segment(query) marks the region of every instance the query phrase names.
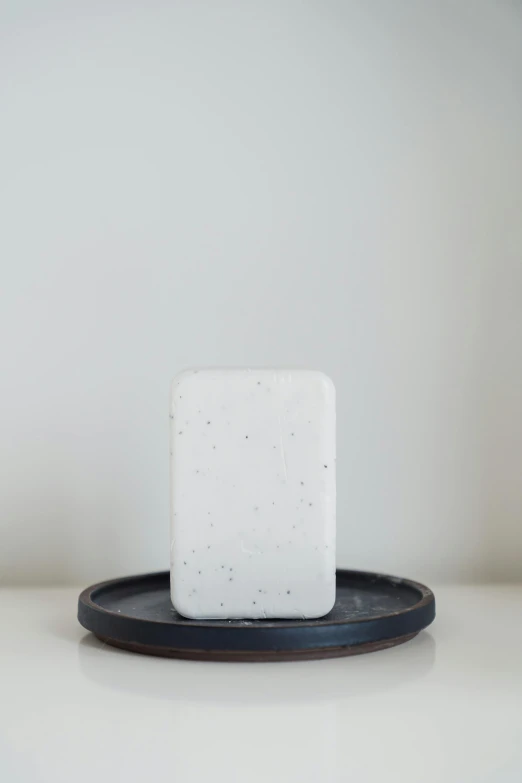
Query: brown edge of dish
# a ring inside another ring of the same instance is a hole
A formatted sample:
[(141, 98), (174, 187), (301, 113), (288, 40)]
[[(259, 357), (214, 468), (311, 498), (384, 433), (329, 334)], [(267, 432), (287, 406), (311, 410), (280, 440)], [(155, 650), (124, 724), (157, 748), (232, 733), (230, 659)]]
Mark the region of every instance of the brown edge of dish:
[(105, 644), (130, 652), (167, 658), (182, 659), (197, 661), (248, 662), (271, 662), (328, 659), (368, 653), (386, 649), (405, 643), (417, 636), (419, 632), (390, 639), (350, 646), (282, 651), (231, 651), (179, 649), (122, 641), (96, 635), (99, 640)]

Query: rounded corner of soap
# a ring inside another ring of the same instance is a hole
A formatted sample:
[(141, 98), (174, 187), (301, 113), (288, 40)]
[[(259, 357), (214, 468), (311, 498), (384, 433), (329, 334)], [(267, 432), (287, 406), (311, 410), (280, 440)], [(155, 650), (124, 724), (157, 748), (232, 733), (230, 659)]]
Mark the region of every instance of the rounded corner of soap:
[(311, 619), (316, 619), (324, 617), (330, 613), (333, 609), (335, 605), (336, 599), (336, 594), (335, 589), (325, 594), (324, 599), (320, 604), (316, 612)]
[(182, 387), (187, 381), (200, 372), (199, 368), (185, 368), (176, 373), (172, 379), (171, 384), (171, 391), (172, 395)]
[(322, 371), (314, 371), (314, 374), (320, 384), (326, 393), (328, 395), (335, 399), (336, 391), (335, 385), (332, 379), (329, 375)]
[(196, 619), (194, 614), (189, 605), (186, 595), (180, 595), (174, 583), (171, 588), (171, 602), (175, 611), (182, 616), (188, 619)]
[(324, 614), (329, 614), (333, 609), (335, 605), (336, 601), (336, 590), (334, 589), (326, 602), (325, 603), (326, 610)]

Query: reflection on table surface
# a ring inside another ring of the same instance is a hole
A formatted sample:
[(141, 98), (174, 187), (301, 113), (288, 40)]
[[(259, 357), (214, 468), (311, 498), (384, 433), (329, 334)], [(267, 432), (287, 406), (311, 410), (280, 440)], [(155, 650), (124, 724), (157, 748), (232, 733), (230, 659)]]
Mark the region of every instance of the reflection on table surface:
[(285, 703), (294, 704), (340, 701), (378, 693), (425, 676), (433, 666), (435, 659), (435, 643), (429, 632), (422, 632), (416, 638), (399, 647), (367, 655), (333, 659), (329, 661), (313, 661), (270, 663), (223, 663), (183, 661), (138, 655), (115, 648), (103, 643), (91, 634), (84, 635), (79, 645), (79, 657), (81, 669), (84, 675), (102, 687), (178, 702), (198, 703), (241, 704)]
[[(127, 702), (141, 704), (139, 716), (132, 711), (120, 720), (146, 721), (139, 741), (156, 744), (160, 733), (165, 744), (160, 754), (171, 754), (177, 780), (210, 780), (228, 770), (233, 781), (311, 781), (315, 783), (344, 780), (343, 768), (363, 772), (362, 754), (375, 753), (375, 741), (387, 743), (395, 733), (388, 710), (380, 706), (382, 698), (391, 706), (396, 692), (406, 688), (414, 690), (418, 682), (428, 675), (435, 662), (436, 645), (429, 633), (424, 632), (406, 645), (368, 655), (322, 661), (267, 663), (258, 664), (197, 662), (140, 656), (105, 645), (90, 634), (82, 638), (78, 648), (81, 673), (95, 686), (103, 701), (124, 696)], [(160, 727), (151, 715), (157, 715), (158, 704), (163, 717)], [(344, 760), (348, 752), (349, 764)]]

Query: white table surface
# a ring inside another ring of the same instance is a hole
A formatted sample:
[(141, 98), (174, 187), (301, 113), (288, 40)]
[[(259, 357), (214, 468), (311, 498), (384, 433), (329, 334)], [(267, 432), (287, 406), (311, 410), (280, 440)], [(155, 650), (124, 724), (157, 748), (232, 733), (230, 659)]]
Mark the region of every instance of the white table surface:
[(79, 626), (75, 618), (78, 589), (0, 590), (0, 777), (1, 783), (111, 781), (169, 781), (198, 783), (205, 781), (292, 783), (343, 781), (401, 783), (461, 783), (474, 782), (522, 783), (522, 586), (442, 588), (436, 590), (438, 616), (431, 628), (406, 645), (367, 655), (333, 660), (292, 663), (240, 664), (189, 662), (139, 656), (104, 646)]

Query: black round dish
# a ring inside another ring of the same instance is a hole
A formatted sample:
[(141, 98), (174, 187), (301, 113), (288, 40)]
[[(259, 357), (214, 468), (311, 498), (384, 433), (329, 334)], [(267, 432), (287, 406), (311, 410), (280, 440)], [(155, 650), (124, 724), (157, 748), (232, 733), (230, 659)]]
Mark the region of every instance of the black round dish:
[(169, 572), (163, 572), (116, 579), (91, 586), (80, 594), (78, 608), (78, 621), (86, 628), (108, 644), (141, 653), (170, 657), (206, 660), (247, 660), (256, 661), (305, 659), (335, 657), (373, 651), (396, 645), (411, 639), (432, 622), (435, 616), (435, 601), (433, 593), (424, 585), (404, 579), (361, 571), (337, 570), (337, 603), (326, 617), (313, 620), (190, 620), (182, 617), (174, 610), (170, 601)]

